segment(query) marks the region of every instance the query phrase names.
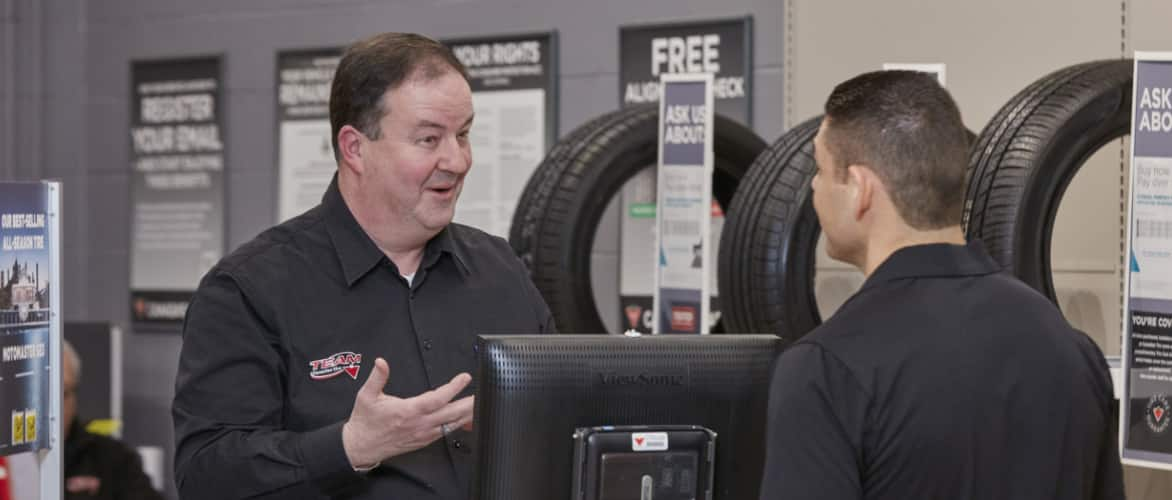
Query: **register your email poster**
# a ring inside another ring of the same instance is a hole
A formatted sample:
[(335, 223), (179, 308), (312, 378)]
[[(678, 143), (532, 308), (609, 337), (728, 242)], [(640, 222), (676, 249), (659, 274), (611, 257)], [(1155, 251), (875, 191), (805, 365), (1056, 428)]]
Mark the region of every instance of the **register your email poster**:
[(711, 214), (712, 152), (712, 74), (696, 75), (668, 75), (664, 77), (663, 98), (661, 102), (657, 207), (656, 216), (656, 239), (658, 251), (653, 308), (658, 323), (652, 333), (709, 333), (707, 297), (711, 286), (707, 271), (711, 268), (712, 252), (709, 235)]
[(1128, 242), (1128, 296), (1125, 307), (1124, 364), (1125, 383), (1121, 416), (1122, 457), (1126, 463), (1172, 470), (1172, 53), (1136, 53), (1134, 107), (1132, 130), (1132, 159), (1129, 216), (1130, 226)]
[(219, 260), (223, 252), (225, 220), (225, 173), (224, 112), (220, 58), (216, 57), (133, 62), (131, 77), (130, 165), (131, 171), (130, 309), (135, 331), (179, 332), (189, 300), (203, 275)]
[(52, 275), (48, 223), (48, 187), (40, 183), (0, 183), (0, 354), (0, 410), (7, 422), (0, 434), (0, 456), (38, 449), (48, 446), (48, 434), (42, 430), (49, 407), (50, 371), (50, 279)]

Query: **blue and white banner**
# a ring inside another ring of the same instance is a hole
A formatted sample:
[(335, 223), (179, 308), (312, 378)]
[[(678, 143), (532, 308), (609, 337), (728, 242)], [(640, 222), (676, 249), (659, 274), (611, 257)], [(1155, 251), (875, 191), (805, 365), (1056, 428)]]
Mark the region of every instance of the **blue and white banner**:
[(1126, 464), (1172, 470), (1172, 53), (1149, 53), (1137, 52), (1136, 56), (1133, 98), (1131, 186), (1128, 210), (1127, 255), (1126, 289), (1123, 354), (1124, 394), (1120, 395), (1121, 407), (1121, 456)]
[(656, 244), (657, 251), (653, 308), (656, 321), (652, 333), (709, 333), (709, 298), (712, 285), (709, 271), (713, 255), (710, 236), (713, 162), (713, 74), (691, 74), (687, 75), (662, 75), (663, 94), (660, 103), (658, 186), (656, 216)]
[(0, 433), (0, 456), (49, 447), (48, 431), (52, 356), (51, 324), (55, 319), (52, 311), (56, 308), (51, 295), (56, 283), (56, 267), (51, 253), (54, 243), (51, 233), (50, 217), (57, 211), (50, 209), (49, 185), (37, 182), (24, 183), (0, 183), (0, 411), (9, 422)]

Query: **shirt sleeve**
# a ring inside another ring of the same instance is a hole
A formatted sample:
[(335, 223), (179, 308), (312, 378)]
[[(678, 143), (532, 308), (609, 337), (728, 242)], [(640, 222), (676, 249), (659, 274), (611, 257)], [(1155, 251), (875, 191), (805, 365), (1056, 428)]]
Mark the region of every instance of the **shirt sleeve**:
[(1115, 398), (1110, 369), (1105, 358), (1095, 342), (1084, 336), (1085, 342), (1089, 344), (1092, 351), (1091, 359), (1094, 360), (1101, 395), (1100, 403), (1103, 408), (1103, 413), (1106, 418), (1101, 440), (1096, 473), (1093, 498), (1097, 500), (1116, 500), (1126, 498), (1121, 461), (1119, 453), (1119, 442), (1115, 424), (1111, 421), (1114, 414), (1112, 410)]
[(761, 500), (850, 499), (861, 498), (860, 468), (862, 453), (862, 441), (869, 399), (847, 367), (830, 353), (815, 344), (799, 343), (786, 350), (777, 361), (770, 389), (766, 438), (766, 458), (761, 493)]
[(341, 422), (307, 432), (294, 432), (283, 429), (283, 398), (286, 373), (278, 335), (262, 321), (236, 278), (216, 268), (200, 284), (186, 315), (172, 411), (176, 438), (175, 475), (181, 498), (296, 498), (328, 495), (364, 478), (351, 468), (342, 443)]

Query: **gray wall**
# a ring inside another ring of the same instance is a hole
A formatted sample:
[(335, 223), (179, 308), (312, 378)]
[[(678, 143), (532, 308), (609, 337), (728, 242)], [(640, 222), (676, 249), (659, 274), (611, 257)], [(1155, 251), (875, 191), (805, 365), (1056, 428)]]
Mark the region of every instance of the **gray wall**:
[[(755, 118), (758, 132), (770, 141), (782, 132), (782, 4), (775, 0), (735, 0), (726, 2), (665, 0), (630, 2), (619, 0), (400, 0), (381, 2), (350, 0), (188, 0), (0, 0), (0, 180), (61, 177), (66, 191), (65, 296), (66, 320), (109, 321), (128, 328), (129, 229), (130, 213), (128, 182), (129, 67), (132, 60), (214, 54), (222, 54), (225, 86), (228, 231), (229, 247), (237, 247), (276, 221), (275, 53), (283, 49), (341, 45), (380, 31), (417, 31), (439, 38), (555, 29), (559, 31), (561, 87), (560, 129), (564, 134), (594, 115), (617, 108), (617, 27), (622, 24), (754, 15), (755, 21)], [(170, 457), (171, 427), (169, 408), (179, 347), (179, 337), (136, 334), (126, 328), (125, 397), (125, 439), (133, 445), (166, 445)], [(614, 263), (618, 242), (606, 237), (597, 250), (602, 263)]]

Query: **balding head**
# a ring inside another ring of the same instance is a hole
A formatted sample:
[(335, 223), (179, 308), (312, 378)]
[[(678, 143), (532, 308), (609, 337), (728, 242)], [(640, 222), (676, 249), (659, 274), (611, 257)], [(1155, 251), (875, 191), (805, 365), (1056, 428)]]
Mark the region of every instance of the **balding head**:
[(80, 382), (82, 370), (82, 364), (80, 358), (71, 343), (62, 339), (62, 375), (63, 425), (67, 438), (77, 413), (77, 389)]

